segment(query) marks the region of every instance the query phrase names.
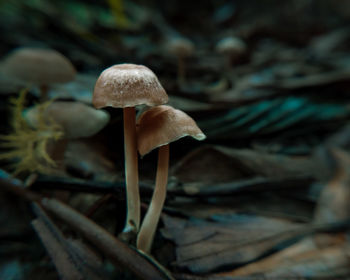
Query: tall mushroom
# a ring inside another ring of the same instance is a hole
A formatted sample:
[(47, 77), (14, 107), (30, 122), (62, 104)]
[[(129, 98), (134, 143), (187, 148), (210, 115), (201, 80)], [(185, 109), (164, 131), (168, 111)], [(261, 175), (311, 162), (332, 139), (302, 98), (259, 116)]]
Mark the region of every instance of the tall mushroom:
[(100, 75), (96, 83), (93, 95), (93, 104), (96, 108), (100, 108), (109, 106), (117, 108), (123, 108), (124, 124), (125, 167), (126, 179), (127, 201), (127, 217), (124, 232), (138, 232), (140, 221), (140, 200), (138, 186), (138, 164), (136, 140), (135, 110), (135, 106), (145, 104), (149, 106), (153, 106), (163, 104), (168, 101), (168, 96), (154, 73), (148, 68), (142, 65), (128, 64), (119, 64), (106, 69)]
[(162, 105), (150, 109), (144, 112), (137, 121), (137, 135), (138, 151), (142, 156), (148, 153), (155, 148), (159, 148), (158, 161), (155, 189), (147, 212), (144, 219), (137, 238), (137, 248), (149, 254), (156, 229), (166, 196), (166, 190), (168, 174), (169, 156), (169, 144), (185, 136), (190, 136), (198, 140), (204, 140), (206, 137), (192, 118), (182, 111), (174, 109), (172, 106)]
[(2, 69), (5, 75), (11, 76), (20, 80), (29, 86), (34, 85), (39, 86), (42, 100), (47, 100), (49, 85), (57, 83), (65, 83), (74, 79), (76, 74), (76, 70), (70, 61), (64, 56), (55, 50), (39, 48), (26, 48), (22, 47), (15, 50), (7, 56), (2, 66)]

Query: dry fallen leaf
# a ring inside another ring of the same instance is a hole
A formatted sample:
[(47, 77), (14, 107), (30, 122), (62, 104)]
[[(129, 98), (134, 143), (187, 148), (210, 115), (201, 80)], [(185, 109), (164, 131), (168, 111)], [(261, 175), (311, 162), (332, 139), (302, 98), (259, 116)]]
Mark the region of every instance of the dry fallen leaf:
[(163, 221), (166, 227), (161, 231), (165, 237), (175, 242), (176, 246), (176, 260), (175, 265), (181, 268), (186, 268), (195, 273), (207, 273), (226, 266), (232, 266), (241, 265), (257, 258), (268, 252), (284, 241), (288, 240), (301, 234), (305, 227), (303, 224), (299, 224), (276, 219), (243, 215), (231, 215), (230, 221), (218, 222), (213, 222), (197, 219), (186, 220), (163, 215)]
[(346, 220), (350, 218), (350, 203), (349, 205), (350, 197), (350, 155), (344, 151), (337, 149), (333, 149), (332, 152), (334, 158), (336, 162), (336, 168), (335, 173), (332, 178), (324, 187), (318, 200), (318, 203), (315, 212), (314, 223), (322, 223), (337, 222)]
[(261, 152), (260, 151), (245, 149), (235, 149), (214, 145), (208, 145), (199, 148), (189, 153), (172, 168), (171, 173), (174, 176), (182, 183), (188, 183), (195, 182), (199, 184), (221, 183), (257, 177), (278, 179), (285, 178), (310, 178), (319, 179), (323, 177), (324, 173), (322, 170), (323, 166), (319, 161), (307, 156), (291, 156)]
[[(312, 237), (308, 237), (289, 247), (259, 261), (247, 265), (229, 272), (219, 274), (222, 276), (240, 276), (258, 274), (262, 274), (266, 277), (302, 277), (301, 279), (309, 277), (330, 277), (346, 275), (350, 272), (349, 266), (350, 262), (349, 253), (349, 249), (344, 231), (339, 233), (317, 233)], [(338, 149), (333, 149), (332, 154), (336, 162), (336, 171), (333, 177), (324, 187), (319, 197), (316, 208), (313, 223), (318, 224), (345, 222), (349, 219), (350, 212), (348, 203), (350, 190), (349, 185), (349, 176), (350, 156), (345, 152)]]

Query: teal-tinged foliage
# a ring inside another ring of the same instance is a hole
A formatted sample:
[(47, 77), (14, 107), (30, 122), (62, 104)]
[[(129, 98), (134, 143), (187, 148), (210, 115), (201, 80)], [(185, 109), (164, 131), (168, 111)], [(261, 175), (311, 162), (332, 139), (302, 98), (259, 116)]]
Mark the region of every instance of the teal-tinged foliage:
[(248, 129), (252, 132), (262, 131), (261, 130), (266, 127), (267, 127), (272, 124), (277, 123), (287, 117), (291, 114), (294, 114), (299, 112), (297, 111), (303, 110), (306, 105), (307, 107), (307, 101), (304, 99), (296, 99), (292, 97), (293, 98), (288, 98), (281, 103), (278, 107), (268, 111), (268, 114), (262, 119), (257, 122)]
[(61, 1), (58, 5), (58, 10), (63, 10), (70, 19), (81, 28), (88, 31), (96, 25), (96, 23), (99, 25), (111, 28), (115, 26), (115, 19), (112, 11), (107, 6), (99, 5), (95, 5), (88, 3), (80, 1)]
[(21, 263), (20, 262), (16, 260), (13, 261), (8, 261), (4, 263), (0, 266), (0, 279), (22, 280), (25, 279), (23, 271), (23, 267)]
[(35, 0), (15, 0), (11, 1), (0, 1), (0, 14), (3, 18), (16, 20), (22, 15), (29, 14), (26, 18), (27, 22), (31, 22), (34, 20), (44, 22), (46, 16), (54, 17), (55, 18), (60, 17), (60, 24), (65, 25), (69, 24), (69, 26), (74, 25), (77, 30), (84, 30), (90, 33), (90, 29), (97, 25), (112, 28), (116, 25), (113, 13), (107, 5), (99, 5), (82, 1), (57, 1)]
[(296, 125), (304, 127), (318, 123), (326, 122), (340, 119), (350, 117), (349, 107), (345, 104), (333, 103), (318, 103), (311, 99), (304, 97), (293, 97), (276, 98), (234, 108), (219, 116), (216, 116), (215, 119), (205, 120), (198, 124), (210, 138), (232, 139), (244, 136), (258, 134), (266, 134), (286, 130)]

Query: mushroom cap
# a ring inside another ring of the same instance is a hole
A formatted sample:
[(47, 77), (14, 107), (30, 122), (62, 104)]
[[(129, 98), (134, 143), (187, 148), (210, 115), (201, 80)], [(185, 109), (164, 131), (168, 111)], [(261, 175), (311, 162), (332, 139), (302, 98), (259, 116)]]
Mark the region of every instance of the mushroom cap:
[(142, 156), (148, 153), (155, 148), (168, 144), (186, 136), (190, 136), (198, 140), (204, 140), (206, 137), (192, 118), (182, 111), (167, 105), (163, 105), (154, 107), (144, 112), (137, 120), (137, 133), (138, 151)]
[(58, 52), (52, 49), (30, 48), (19, 48), (10, 53), (4, 61), (2, 69), (5, 74), (16, 78), (28, 83), (37, 85), (69, 82), (75, 78), (76, 70), (70, 61), (64, 56)]
[(190, 56), (194, 53), (194, 48), (195, 50), (194, 44), (189, 40), (188, 39), (179, 37), (180, 38), (175, 38), (170, 40), (167, 44), (166, 47), (170, 53), (175, 54), (173, 55), (185, 57)]
[[(109, 114), (104, 111), (95, 109), (82, 103), (77, 102), (59, 101), (54, 101), (43, 111), (44, 117), (48, 122), (51, 120), (62, 127), (66, 138), (71, 139), (86, 137), (90, 137), (100, 131), (110, 120)], [(39, 108), (36, 106), (29, 109), (25, 112), (24, 117), (29, 125), (33, 127), (37, 127), (38, 121)]]
[(244, 53), (246, 49), (246, 45), (242, 39), (235, 37), (228, 37), (220, 40), (216, 45), (216, 51), (220, 53), (227, 54), (240, 54)]
[(96, 82), (93, 95), (93, 107), (100, 108), (109, 106), (117, 108), (132, 107), (143, 104), (150, 106), (160, 105), (168, 102), (168, 97), (164, 89), (155, 74), (150, 69), (143, 65), (127, 64), (119, 64), (110, 67), (103, 71)]

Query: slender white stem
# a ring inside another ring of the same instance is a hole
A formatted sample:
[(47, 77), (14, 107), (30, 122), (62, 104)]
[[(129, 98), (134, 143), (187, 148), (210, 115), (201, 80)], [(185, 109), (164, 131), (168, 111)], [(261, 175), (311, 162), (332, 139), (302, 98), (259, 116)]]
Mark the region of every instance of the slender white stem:
[(137, 147), (136, 142), (135, 107), (127, 107), (123, 109), (124, 117), (124, 136), (125, 158), (126, 191), (127, 197), (127, 217), (124, 232), (128, 232), (132, 231), (136, 233), (138, 231), (140, 223), (140, 199), (138, 181), (138, 166)]
[(162, 209), (165, 201), (166, 195), (166, 191), (168, 176), (169, 154), (169, 145), (164, 145), (159, 148), (158, 159), (158, 163), (156, 179), (156, 183), (151, 202), (148, 209), (140, 229), (137, 239), (137, 248), (147, 253), (150, 252), (156, 230)]

